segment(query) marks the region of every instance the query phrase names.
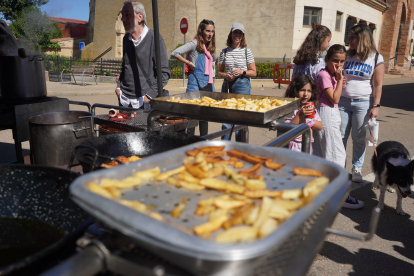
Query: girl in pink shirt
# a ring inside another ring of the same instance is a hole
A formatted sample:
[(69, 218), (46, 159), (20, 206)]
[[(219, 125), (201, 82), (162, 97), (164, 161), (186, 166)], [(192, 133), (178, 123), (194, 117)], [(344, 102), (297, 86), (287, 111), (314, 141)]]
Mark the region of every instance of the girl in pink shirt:
[(326, 68), (321, 70), (318, 74), (316, 82), (319, 88), (319, 103), (318, 111), (323, 124), (323, 130), (313, 132), (315, 141), (313, 149), (315, 155), (322, 157), (343, 167), (345, 167), (346, 157), (345, 149), (342, 142), (342, 138), (340, 130), (341, 118), (338, 107), (338, 103), (341, 97), (343, 82), (343, 74), (342, 76), (343, 67), (346, 57), (346, 50), (344, 46), (337, 44), (330, 47), (325, 58)]
[[(316, 84), (313, 80), (311, 76), (302, 74), (294, 78), (289, 86), (286, 91), (285, 97), (292, 97), (299, 98), (301, 106), (300, 109), (295, 110), (293, 115), (291, 119), (285, 122), (298, 124), (303, 123), (307, 123), (309, 127), (313, 130), (322, 130), (322, 123), (316, 108), (318, 105), (318, 88)], [(289, 143), (289, 149), (301, 152), (302, 146), (302, 134)], [(306, 104), (311, 102), (314, 103), (310, 107)], [(313, 143), (313, 137), (310, 142)], [(311, 151), (312, 149), (312, 143), (311, 145)]]

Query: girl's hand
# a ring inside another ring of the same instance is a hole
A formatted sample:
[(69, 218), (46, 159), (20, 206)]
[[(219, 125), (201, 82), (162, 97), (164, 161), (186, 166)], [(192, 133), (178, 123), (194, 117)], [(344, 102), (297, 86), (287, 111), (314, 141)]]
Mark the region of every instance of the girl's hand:
[(190, 61), (187, 65), (190, 67), (191, 71), (193, 71), (195, 67), (195, 65), (191, 62)]
[(299, 117), (301, 118), (306, 117), (311, 115), (313, 111), (314, 110), (306, 107), (308, 106), (302, 106), (299, 112), (297, 113), (299, 113)]
[(334, 68), (335, 72), (334, 71), (335, 75), (335, 78), (338, 82), (343, 79), (343, 73), (342, 75), (343, 69), (343, 67), (338, 67), (338, 68), (334, 65), (333, 64)]
[(377, 117), (379, 112), (379, 108), (377, 107), (373, 107), (375, 108), (371, 108), (369, 115), (369, 118), (375, 118)]
[(235, 76), (236, 77), (242, 75), (243, 71), (241, 69), (237, 68), (235, 69), (234, 69), (232, 73), (234, 77)]
[(234, 79), (233, 75), (232, 75), (228, 73), (226, 73), (225, 78), (225, 79), (229, 81), (233, 81)]

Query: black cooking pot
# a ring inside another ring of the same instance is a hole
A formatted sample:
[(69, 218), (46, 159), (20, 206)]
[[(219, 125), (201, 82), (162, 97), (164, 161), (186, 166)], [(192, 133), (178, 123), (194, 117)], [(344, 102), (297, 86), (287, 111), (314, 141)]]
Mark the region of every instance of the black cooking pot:
[[(30, 165), (0, 165), (0, 258), (3, 262), (6, 257), (11, 259), (10, 254), (16, 254), (11, 263), (0, 266), (0, 275), (12, 274), (19, 275), (37, 275), (36, 269), (44, 269), (44, 261), (48, 261), (69, 244), (75, 244), (76, 239), (81, 236), (88, 225), (87, 220), (88, 215), (69, 198), (69, 184), (80, 174), (52, 167)], [(33, 249), (49, 241), (42, 241), (43, 238), (50, 238), (50, 232), (61, 235), (52, 243), (40, 250), (20, 259), (20, 254)]]
[[(88, 139), (81, 143), (76, 153), (76, 157), (83, 168), (83, 172), (86, 173), (100, 167), (102, 163), (107, 163), (119, 156), (124, 156), (129, 157), (133, 155), (143, 157), (156, 154), (184, 146), (197, 142), (206, 140), (202, 138), (184, 133), (172, 132), (168, 132), (140, 132), (117, 134), (107, 135)], [(93, 164), (93, 160), (97, 153), (98, 155), (95, 167)]]

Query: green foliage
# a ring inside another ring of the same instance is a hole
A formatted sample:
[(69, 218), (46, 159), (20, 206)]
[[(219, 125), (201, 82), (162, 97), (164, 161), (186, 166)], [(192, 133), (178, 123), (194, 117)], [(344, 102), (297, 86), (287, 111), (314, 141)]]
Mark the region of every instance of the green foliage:
[(57, 24), (52, 22), (47, 16), (46, 14), (41, 12), (40, 9), (34, 6), (30, 6), (23, 9), (23, 10), (12, 22), (10, 28), (14, 35), (18, 38), (18, 42), (20, 46), (25, 48), (27, 53), (40, 53), (42, 48), (59, 50), (60, 48), (59, 42), (52, 42), (51, 39), (62, 37), (62, 33)]
[(15, 20), (22, 13), (25, 8), (32, 7), (38, 7), (45, 4), (49, 2), (49, 0), (0, 0), (0, 13), (2, 13), (4, 19), (9, 20)]
[(112, 72), (109, 70), (108, 69), (105, 73), (106, 76), (112, 76)]

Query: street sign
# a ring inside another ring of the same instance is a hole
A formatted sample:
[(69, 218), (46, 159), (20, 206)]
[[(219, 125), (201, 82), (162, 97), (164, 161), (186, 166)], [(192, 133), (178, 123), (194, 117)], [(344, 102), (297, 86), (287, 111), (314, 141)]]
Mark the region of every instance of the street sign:
[(84, 46), (85, 48), (85, 42), (80, 42), (79, 44), (79, 48), (81, 51)]
[(180, 23), (180, 29), (182, 33), (182, 34), (186, 34), (188, 30), (188, 22), (187, 18), (183, 18)]

